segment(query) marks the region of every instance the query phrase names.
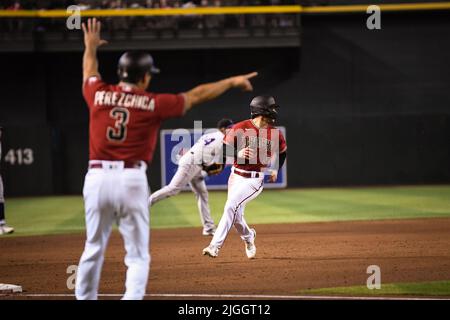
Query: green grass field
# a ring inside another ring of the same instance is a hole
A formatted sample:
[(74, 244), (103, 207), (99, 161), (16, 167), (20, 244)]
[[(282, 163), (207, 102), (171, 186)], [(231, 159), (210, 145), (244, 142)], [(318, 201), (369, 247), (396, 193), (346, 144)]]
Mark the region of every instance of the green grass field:
[(380, 289), (369, 289), (365, 286), (340, 287), (332, 288), (327, 288), (304, 290), (300, 291), (299, 294), (314, 295), (328, 295), (351, 296), (394, 296), (398, 295), (405, 296), (450, 296), (450, 281), (435, 281), (431, 282), (403, 283), (382, 284)]
[[(341, 188), (292, 189), (282, 190), (266, 190), (254, 201), (249, 204), (246, 209), (246, 217), (250, 224), (363, 220), (444, 217), (450, 217), (450, 186), (409, 186), (403, 187)], [(6, 199), (7, 219), (9, 224), (16, 228), (15, 236), (52, 234), (84, 231), (84, 223), (83, 202), (81, 196), (60, 196), (52, 197), (16, 198)], [(185, 192), (179, 195), (161, 202), (153, 207), (151, 213), (152, 228), (167, 228), (199, 226), (200, 222), (195, 199), (193, 193)], [(226, 198), (226, 192), (210, 192), (210, 202), (214, 220), (219, 221)]]

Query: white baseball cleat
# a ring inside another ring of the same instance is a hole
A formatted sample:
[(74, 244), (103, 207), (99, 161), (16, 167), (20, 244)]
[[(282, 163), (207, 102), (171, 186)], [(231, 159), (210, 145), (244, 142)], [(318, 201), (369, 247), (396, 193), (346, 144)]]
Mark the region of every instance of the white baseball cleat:
[(245, 241), (245, 248), (246, 254), (249, 259), (254, 259), (256, 255), (256, 248), (255, 243), (256, 233), (255, 229), (250, 229), (253, 231), (254, 235), (253, 239), (250, 241)]
[(202, 232), (202, 235), (205, 236), (214, 236), (214, 234), (216, 230), (216, 228), (214, 227), (207, 229), (204, 228)]
[(14, 232), (14, 228), (11, 227), (5, 224), (1, 225), (0, 226), (0, 235), (9, 234), (13, 233)]
[(219, 248), (215, 246), (211, 245), (209, 245), (209, 246), (203, 249), (203, 255), (207, 255), (213, 258), (217, 257), (219, 252)]

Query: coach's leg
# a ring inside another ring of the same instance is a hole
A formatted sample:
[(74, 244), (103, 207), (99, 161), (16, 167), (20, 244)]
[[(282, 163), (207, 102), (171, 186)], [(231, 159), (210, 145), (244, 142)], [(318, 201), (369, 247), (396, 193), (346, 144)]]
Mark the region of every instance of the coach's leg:
[(202, 175), (199, 173), (193, 178), (189, 184), (197, 199), (197, 203), (201, 221), (205, 231), (211, 230), (215, 228), (214, 222), (211, 216), (209, 202), (209, 196), (205, 181)]
[(232, 226), (235, 225), (242, 237), (246, 239), (252, 236), (251, 230), (242, 218), (243, 208), (247, 203), (257, 197), (262, 192), (263, 186), (263, 179), (245, 178), (235, 174), (231, 174), (229, 182), (228, 197), (227, 201), (225, 205), (224, 212), (213, 238), (210, 244), (220, 248), (223, 244)]
[(180, 165), (177, 170), (174, 176), (168, 185), (155, 192), (151, 195), (149, 200), (149, 204), (152, 205), (159, 201), (177, 194), (190, 182), (192, 178), (196, 173), (200, 166), (191, 164), (187, 164), (185, 165)]
[(77, 273), (75, 294), (78, 300), (93, 300), (97, 299), (98, 289), (101, 271), (104, 259), (104, 254), (111, 231), (113, 216), (113, 209), (106, 204), (107, 201), (106, 190), (110, 184), (105, 179), (105, 174), (100, 171), (102, 169), (96, 169), (89, 172), (86, 176), (84, 188), (83, 190), (86, 215), (86, 239), (84, 251), (80, 260)]
[(147, 201), (149, 194), (149, 190), (146, 175), (144, 171), (133, 169), (128, 169), (125, 173), (123, 198), (121, 200), (123, 207), (119, 221), (119, 230), (123, 238), (126, 252), (125, 263), (127, 267), (126, 282), (126, 291), (123, 297), (124, 300), (140, 300), (144, 297), (146, 290), (150, 267), (149, 238), (150, 237), (149, 218), (149, 211)]

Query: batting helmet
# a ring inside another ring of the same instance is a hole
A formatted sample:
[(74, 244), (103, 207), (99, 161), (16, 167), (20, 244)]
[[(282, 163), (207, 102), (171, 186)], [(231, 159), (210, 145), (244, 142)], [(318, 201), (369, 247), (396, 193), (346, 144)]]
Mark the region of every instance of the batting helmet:
[(271, 96), (258, 96), (254, 98), (253, 98), (250, 104), (251, 116), (253, 119), (257, 116), (261, 115), (268, 118), (273, 120), (273, 123), (277, 118), (278, 113), (276, 109), (280, 106), (276, 104), (275, 99)]
[(217, 126), (218, 129), (224, 128), (228, 128), (232, 126), (233, 125), (233, 121), (230, 119), (225, 118), (218, 121)]
[(160, 70), (154, 66), (154, 61), (151, 55), (147, 53), (138, 51), (129, 51), (131, 52), (126, 52), (120, 57), (118, 65), (118, 74), (120, 81), (132, 83), (136, 83), (140, 81), (147, 73), (152, 74), (156, 74), (160, 72)]

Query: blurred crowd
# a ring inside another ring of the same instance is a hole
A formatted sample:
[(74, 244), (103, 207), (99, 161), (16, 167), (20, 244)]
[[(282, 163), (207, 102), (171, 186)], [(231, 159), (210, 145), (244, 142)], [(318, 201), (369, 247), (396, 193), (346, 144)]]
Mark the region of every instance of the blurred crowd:
[(0, 3), (0, 9), (17, 9), (18, 7), (24, 9), (61, 9), (66, 8), (71, 5), (79, 5), (87, 9), (106, 9), (111, 8), (115, 9), (128, 8), (167, 8), (217, 6), (233, 6), (272, 5), (286, 5), (299, 3), (299, 1), (293, 0), (77, 0), (2, 0)]
[[(373, 3), (373, 0), (0, 0), (0, 9), (14, 10), (21, 9), (64, 9), (71, 5), (79, 5), (87, 9), (109, 9), (138, 8), (168, 8), (191, 7), (218, 6), (226, 6), (281, 5), (286, 5), (299, 4), (307, 6), (320, 5), (336, 5), (366, 3)], [(378, 0), (377, 3), (390, 3), (394, 2), (398, 3), (431, 2), (444, 2), (449, 0)]]
[[(199, 15), (164, 16), (142, 17), (114, 17), (102, 19), (106, 30), (115, 31), (178, 29), (211, 29), (261, 27), (287, 27), (294, 26), (296, 19), (295, 15), (283, 14), (272, 14), (268, 15), (211, 15), (207, 16)], [(129, 8), (135, 9), (144, 8), (184, 8), (207, 7), (238, 6), (263, 5), (287, 5), (299, 3), (295, 0), (82, 0), (78, 1), (62, 0), (1, 0), (0, 9), (9, 10), (32, 9), (64, 9), (72, 5), (78, 5), (81, 10), (94, 9), (114, 9), (119, 10)], [(7, 31), (19, 31), (30, 28), (29, 23), (24, 19), (2, 19), (7, 21), (0, 22), (0, 29)], [(61, 19), (41, 19), (31, 27), (36, 31), (44, 31), (64, 28), (65, 24), (61, 24)]]

